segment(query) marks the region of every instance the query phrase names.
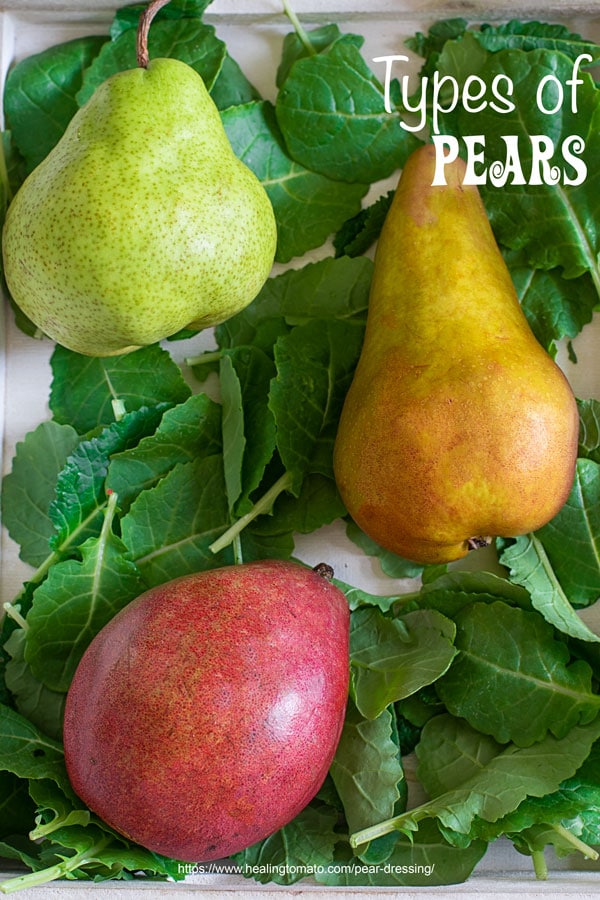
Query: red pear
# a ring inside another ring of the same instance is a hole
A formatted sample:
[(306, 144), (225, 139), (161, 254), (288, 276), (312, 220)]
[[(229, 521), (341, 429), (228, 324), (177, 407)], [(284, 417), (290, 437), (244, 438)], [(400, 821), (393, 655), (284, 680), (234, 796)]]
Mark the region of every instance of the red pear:
[(73, 788), (91, 809), (118, 832), (149, 849), (176, 859), (197, 862), (226, 857), (264, 838), (290, 821), (315, 795), (324, 781), (338, 744), (346, 706), (349, 672), (349, 609), (345, 596), (321, 571), (286, 561), (260, 561), (185, 576), (147, 591), (115, 616), (93, 640), (80, 662), (68, 694), (64, 722), (65, 760)]

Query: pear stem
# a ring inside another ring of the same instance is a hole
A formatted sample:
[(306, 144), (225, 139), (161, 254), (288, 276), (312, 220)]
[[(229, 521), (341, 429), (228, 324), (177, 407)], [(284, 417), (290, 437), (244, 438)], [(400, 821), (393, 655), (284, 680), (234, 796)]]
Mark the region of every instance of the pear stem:
[(138, 67), (147, 68), (149, 63), (148, 41), (148, 37), (150, 26), (157, 12), (171, 0), (152, 0), (141, 15), (138, 26), (136, 51)]

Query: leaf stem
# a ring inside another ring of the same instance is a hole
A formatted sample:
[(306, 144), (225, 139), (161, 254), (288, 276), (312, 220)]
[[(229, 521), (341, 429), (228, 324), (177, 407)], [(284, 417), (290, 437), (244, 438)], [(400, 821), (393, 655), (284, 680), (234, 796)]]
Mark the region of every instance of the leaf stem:
[(395, 817), (383, 821), (363, 829), (350, 835), (349, 842), (354, 849), (361, 845), (376, 839), (396, 830), (396, 822), (402, 817)]
[(534, 850), (532, 853), (532, 859), (536, 880), (546, 880), (548, 875), (547, 864), (543, 850)]
[(559, 824), (554, 824), (552, 827), (563, 839), (569, 843), (585, 857), (592, 860), (596, 860), (599, 858), (599, 854), (596, 850), (585, 843), (566, 828)]
[(234, 557), (234, 562), (237, 566), (243, 564), (243, 557), (240, 534), (237, 534), (234, 538), (232, 544), (233, 551)]
[(124, 401), (120, 398), (112, 399), (111, 403), (114, 417), (117, 422), (121, 420), (126, 413), (126, 409)]
[(222, 353), (221, 349), (214, 351), (208, 351), (196, 356), (185, 358), (185, 364), (190, 367), (221, 361)]
[(296, 14), (289, 4), (288, 0), (282, 0), (282, 5), (285, 13), (292, 25), (299, 39), (307, 51), (311, 56), (316, 55), (316, 51), (307, 33), (300, 22)]
[(15, 606), (12, 602), (4, 602), (3, 608), (7, 616), (15, 621), (19, 627), (26, 631), (29, 627), (29, 625), (24, 617), (21, 613), (19, 605)]
[(15, 892), (24, 889), (36, 887), (67, 876), (72, 872), (88, 862), (94, 861), (98, 853), (105, 849), (111, 839), (107, 837), (91, 847), (68, 858), (59, 863), (34, 872), (8, 879), (0, 883), (0, 892), (6, 894)]
[(232, 543), (248, 524), (261, 514), (269, 512), (279, 494), (288, 489), (292, 483), (292, 474), (286, 471), (259, 500), (255, 504), (250, 511), (241, 517), (216, 540), (209, 547), (212, 553), (217, 553)]

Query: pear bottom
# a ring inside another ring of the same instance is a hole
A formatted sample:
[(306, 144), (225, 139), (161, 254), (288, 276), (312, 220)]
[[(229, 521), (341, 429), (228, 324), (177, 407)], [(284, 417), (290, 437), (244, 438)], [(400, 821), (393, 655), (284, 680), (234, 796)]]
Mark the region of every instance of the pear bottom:
[[(428, 385), (422, 394), (402, 359), (391, 353), (381, 363), (378, 373), (362, 377), (359, 369), (344, 404), (334, 451), (334, 471), (340, 495), (356, 524), (377, 543), (402, 557), (424, 564), (443, 564), (462, 558), (471, 550), (501, 536), (508, 537), (534, 531), (546, 524), (563, 506), (572, 487), (577, 450), (578, 418), (576, 403), (568, 383), (550, 358), (540, 354), (529, 378), (496, 358), (483, 361), (477, 379), (449, 360), (424, 368), (416, 382)], [(403, 394), (403, 383), (410, 385)]]

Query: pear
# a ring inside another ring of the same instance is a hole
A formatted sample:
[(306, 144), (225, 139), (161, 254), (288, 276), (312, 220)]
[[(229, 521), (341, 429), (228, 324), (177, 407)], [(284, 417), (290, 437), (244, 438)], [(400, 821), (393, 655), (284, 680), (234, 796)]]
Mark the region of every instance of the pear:
[(189, 574), (150, 589), (122, 609), (93, 639), (79, 663), (67, 695), (63, 732), (66, 767), (73, 788), (92, 810), (117, 831), (149, 849), (175, 859), (196, 862), (221, 859), (246, 848), (283, 827), (311, 801), (324, 782), (341, 736), (347, 700), (349, 679), (349, 607), (343, 592), (331, 582), (332, 570), (323, 563), (314, 569), (283, 560), (263, 560)]
[(532, 334), (493, 234), (477, 188), (463, 183), (465, 167), (461, 159), (446, 168), (446, 186), (434, 186), (435, 148), (426, 144), (414, 152), (405, 165), (377, 245), (364, 344), (355, 374), (343, 407), (334, 448), (334, 469), (338, 487), (352, 519), (378, 544), (406, 558), (423, 564), (452, 562), (496, 536), (514, 536), (540, 528), (560, 510), (572, 487), (578, 440), (578, 408), (566, 377)]
[(165, 338), (187, 326), (198, 329), (222, 322), (249, 304), (260, 290), (272, 267), (276, 243), (276, 223), (269, 199), (260, 181), (233, 153), (218, 112), (199, 74), (181, 60), (158, 58), (110, 77), (74, 116), (58, 144), (24, 182), (8, 209), (3, 238), (5, 277), (13, 300), (41, 331), (69, 349), (95, 357), (121, 354)]

